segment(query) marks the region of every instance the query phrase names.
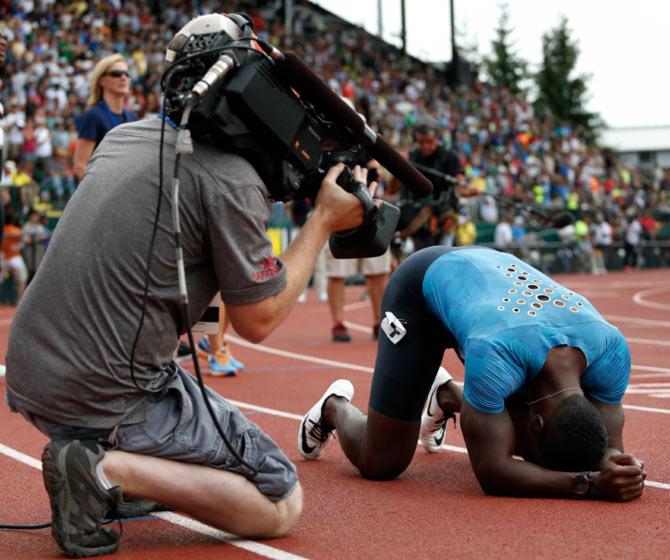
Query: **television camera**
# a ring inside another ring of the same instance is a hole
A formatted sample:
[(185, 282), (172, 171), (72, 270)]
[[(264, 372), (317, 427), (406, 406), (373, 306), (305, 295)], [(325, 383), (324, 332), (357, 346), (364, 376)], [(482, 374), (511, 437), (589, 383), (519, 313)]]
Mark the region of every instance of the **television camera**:
[[(293, 53), (283, 53), (254, 35), (252, 22), (243, 14), (212, 14), (196, 18), (181, 30), (169, 44), (166, 56), (167, 67), (162, 82), (165, 98), (165, 115), (179, 125), (182, 142), (178, 141), (177, 149), (188, 149), (190, 138), (184, 136), (187, 132), (194, 138), (238, 153), (252, 164), (268, 187), (271, 197), (279, 201), (306, 198), (314, 200), (327, 170), (336, 163), (343, 162), (349, 167), (376, 159), (412, 190), (421, 194), (430, 194), (432, 184), (381, 137), (369, 128), (356, 112), (334, 92)], [(384, 201), (378, 206), (371, 198), (365, 185), (357, 184), (346, 170), (337, 181), (341, 186), (359, 198), (365, 210), (365, 223), (358, 228), (334, 234), (330, 240), (331, 249), (337, 258), (367, 257), (383, 254), (392, 238), (400, 211)]]

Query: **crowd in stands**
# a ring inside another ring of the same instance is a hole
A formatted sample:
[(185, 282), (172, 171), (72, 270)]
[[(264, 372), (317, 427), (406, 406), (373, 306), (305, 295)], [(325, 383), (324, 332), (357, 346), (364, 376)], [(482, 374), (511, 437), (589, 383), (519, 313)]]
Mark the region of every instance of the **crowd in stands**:
[(83, 112), (89, 92), (90, 73), (99, 59), (118, 51), (126, 58), (132, 84), (127, 106), (140, 118), (155, 118), (160, 111), (160, 79), (166, 45), (174, 32), (195, 15), (216, 10), (250, 13), (259, 36), (282, 48), (292, 48), (342, 96), (352, 99), (371, 125), (402, 151), (408, 152), (413, 145), (413, 125), (427, 116), (439, 123), (443, 142), (460, 156), (466, 180), (482, 193), (464, 212), (474, 223), (508, 224), (513, 235), (498, 235), (501, 248), (521, 250), (529, 246), (530, 232), (536, 224), (525, 208), (530, 204), (552, 211), (565, 210), (574, 214), (577, 222), (561, 234), (567, 246), (583, 247), (582, 256), (605, 249), (597, 226), (605, 222), (611, 226), (610, 238), (624, 242), (632, 257), (626, 263), (636, 265), (635, 248), (643, 238), (653, 239), (660, 228), (659, 220), (670, 217), (670, 170), (659, 170), (650, 177), (619, 162), (614, 156), (586, 142), (583, 132), (535, 111), (524, 95), (515, 95), (490, 83), (476, 81), (471, 87), (451, 89), (438, 69), (403, 55), (398, 49), (308, 3), (296, 1), (292, 25), (295, 42), (286, 35), (280, 1), (256, 0), (232, 2), (156, 0), (140, 3), (122, 0), (58, 2), (54, 0), (3, 0), (2, 32), (9, 42), (1, 92), (5, 113), (2, 123), (6, 136), (2, 185), (6, 205), (20, 223), (26, 222), (31, 210), (61, 209), (76, 188), (72, 159), (77, 137), (75, 118)]

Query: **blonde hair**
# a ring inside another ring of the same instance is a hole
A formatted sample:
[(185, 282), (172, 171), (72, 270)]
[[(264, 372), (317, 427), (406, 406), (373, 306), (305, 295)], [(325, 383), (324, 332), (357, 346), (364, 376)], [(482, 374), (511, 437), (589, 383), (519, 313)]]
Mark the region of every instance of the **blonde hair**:
[(91, 107), (99, 102), (103, 94), (103, 88), (99, 85), (99, 81), (103, 75), (107, 72), (112, 65), (118, 62), (126, 62), (125, 58), (120, 54), (116, 53), (100, 60), (94, 67), (91, 80), (91, 91), (86, 104), (87, 107)]

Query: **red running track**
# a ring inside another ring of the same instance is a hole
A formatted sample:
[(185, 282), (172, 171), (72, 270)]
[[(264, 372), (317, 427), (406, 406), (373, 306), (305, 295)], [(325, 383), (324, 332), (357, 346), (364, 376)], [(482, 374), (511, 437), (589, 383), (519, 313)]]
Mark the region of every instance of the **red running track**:
[[(236, 403), (279, 443), (297, 465), (306, 496), (303, 516), (289, 537), (258, 543), (240, 540), (192, 522), (184, 516), (169, 513), (166, 518), (127, 521), (117, 559), (230, 558), (375, 558), (396, 559), (419, 558), (619, 558), (629, 555), (647, 559), (670, 557), (670, 548), (670, 330), (670, 271), (661, 270), (609, 275), (605, 277), (563, 276), (560, 281), (589, 298), (610, 321), (620, 327), (630, 343), (633, 360), (632, 380), (624, 402), (626, 409), (625, 443), (628, 449), (646, 461), (649, 479), (643, 498), (628, 504), (572, 500), (495, 498), (483, 495), (472, 473), (459, 430), (449, 429), (445, 451), (429, 456), (419, 447), (411, 467), (395, 482), (372, 482), (361, 479), (334, 442), (317, 463), (300, 460), (295, 443), (299, 417), (318, 399), (332, 379), (351, 378), (357, 392), (353, 402), (365, 410), (376, 346), (370, 339), (370, 309), (359, 287), (347, 291), (347, 316), (354, 339), (350, 344), (330, 343), (328, 306), (313, 299), (297, 306), (289, 319), (262, 345), (253, 346), (232, 335), (236, 357), (245, 362), (248, 369), (236, 378), (208, 379), (210, 385)], [(4, 405), (0, 407), (0, 523), (37, 523), (49, 520), (48, 501), (42, 485), (38, 459), (46, 439)], [(0, 532), (0, 559), (52, 558), (61, 555), (48, 530), (25, 532)], [(0, 349), (4, 352), (13, 309), (0, 308)], [(463, 366), (448, 353), (444, 365), (460, 380)]]

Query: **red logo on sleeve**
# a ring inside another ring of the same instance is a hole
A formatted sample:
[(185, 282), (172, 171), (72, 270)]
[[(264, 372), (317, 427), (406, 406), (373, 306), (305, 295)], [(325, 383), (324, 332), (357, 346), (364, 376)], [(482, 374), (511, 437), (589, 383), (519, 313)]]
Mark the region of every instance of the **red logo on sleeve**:
[(259, 282), (264, 281), (274, 277), (280, 272), (281, 268), (277, 259), (273, 256), (269, 256), (264, 258), (259, 262), (260, 270), (252, 273), (252, 280)]

